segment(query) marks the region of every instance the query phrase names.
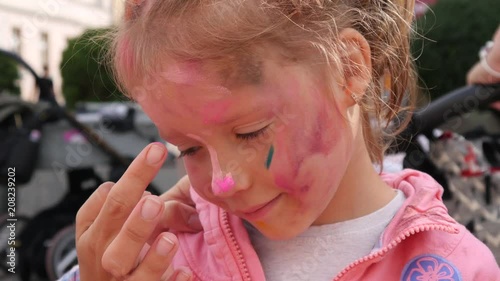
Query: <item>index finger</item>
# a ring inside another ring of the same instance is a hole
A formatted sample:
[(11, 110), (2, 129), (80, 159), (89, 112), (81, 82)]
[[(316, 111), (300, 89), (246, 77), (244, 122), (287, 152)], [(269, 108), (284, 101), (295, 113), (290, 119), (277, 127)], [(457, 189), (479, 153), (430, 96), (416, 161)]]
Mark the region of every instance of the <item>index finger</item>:
[(101, 211), (97, 217), (95, 225), (99, 226), (99, 231), (105, 234), (107, 229), (121, 228), (121, 227), (141, 198), (146, 188), (156, 175), (160, 169), (166, 157), (167, 151), (165, 146), (160, 143), (153, 143), (146, 147), (133, 161), (122, 176), (114, 185), (111, 189)]

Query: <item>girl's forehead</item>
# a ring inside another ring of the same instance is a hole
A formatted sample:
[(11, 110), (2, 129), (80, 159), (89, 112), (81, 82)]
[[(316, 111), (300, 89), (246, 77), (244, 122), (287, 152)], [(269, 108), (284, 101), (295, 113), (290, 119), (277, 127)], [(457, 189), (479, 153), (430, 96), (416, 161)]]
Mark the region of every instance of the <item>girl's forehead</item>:
[(239, 56), (228, 56), (211, 60), (193, 60), (177, 61), (173, 60), (168, 62), (162, 66), (162, 70), (161, 77), (171, 82), (187, 85), (198, 84), (216, 84), (230, 88), (232, 87), (248, 85), (256, 85), (261, 84), (263, 72), (263, 65), (262, 60), (255, 55), (246, 54)]
[(164, 66), (162, 71), (158, 76), (169, 82), (186, 85), (193, 85), (205, 81), (210, 80), (210, 75), (204, 72), (202, 68), (203, 64), (199, 61), (192, 61), (178, 62), (172, 61), (174, 62), (169, 63)]
[[(296, 65), (285, 65), (273, 58), (263, 58), (250, 55), (238, 56), (228, 56), (221, 59), (208, 61), (196, 60), (164, 60), (154, 73), (142, 81), (142, 86), (132, 93), (132, 97), (142, 105), (146, 99), (150, 105), (158, 105), (167, 103), (179, 107), (186, 107), (197, 112), (199, 108), (208, 105), (215, 107), (228, 107), (228, 100), (232, 100), (238, 103), (263, 97), (267, 100), (283, 98), (286, 92), (295, 92), (299, 89), (295, 84), (311, 75), (306, 69)], [(234, 99), (234, 95), (239, 98)]]
[(256, 86), (233, 88), (228, 88), (220, 84), (218, 79), (212, 79), (208, 76), (202, 75), (205, 73), (194, 71), (191, 69), (173, 68), (173, 69), (163, 73), (161, 78), (162, 82), (155, 86), (145, 93), (145, 97), (138, 100), (137, 101), (154, 121), (158, 122), (165, 118), (181, 117), (184, 119), (192, 117), (201, 120), (206, 124), (218, 124), (223, 123), (237, 112), (245, 112), (250, 113), (265, 104), (272, 103), (278, 96), (268, 94), (264, 87)]
[[(244, 56), (236, 58), (230, 57), (213, 62), (203, 62), (198, 60), (184, 61), (172, 61), (164, 65), (158, 73), (152, 77), (158, 82), (145, 84), (156, 86), (151, 91), (147, 91), (146, 96), (152, 95), (158, 98), (166, 98), (172, 101), (193, 105), (197, 104), (201, 106), (208, 104), (215, 107), (218, 102), (224, 103), (219, 107), (227, 107), (228, 102), (224, 99), (230, 99), (237, 102), (252, 102), (253, 99), (266, 100), (270, 102), (285, 98), (287, 99), (292, 97), (297, 100), (299, 93), (305, 91), (310, 87), (301, 90), (301, 85), (318, 86), (319, 82), (315, 71), (311, 71), (309, 67), (298, 64), (286, 64), (273, 58), (264, 58)], [(232, 99), (235, 95), (238, 99)]]
[[(171, 95), (178, 93), (182, 94), (180, 99), (191, 99), (200, 96), (204, 99), (219, 99), (229, 95), (241, 88), (249, 88), (247, 87), (260, 88), (274, 83), (269, 79), (264, 79), (264, 72), (275, 79), (279, 77), (269, 69), (269, 65), (265, 66), (263, 60), (247, 55), (246, 56), (236, 57), (230, 56), (215, 60), (206, 61), (198, 60), (165, 60), (152, 71), (140, 78), (131, 92), (132, 97), (137, 101), (148, 99), (158, 99), (166, 95), (171, 98), (175, 98)], [(269, 75), (270, 71), (273, 75)]]

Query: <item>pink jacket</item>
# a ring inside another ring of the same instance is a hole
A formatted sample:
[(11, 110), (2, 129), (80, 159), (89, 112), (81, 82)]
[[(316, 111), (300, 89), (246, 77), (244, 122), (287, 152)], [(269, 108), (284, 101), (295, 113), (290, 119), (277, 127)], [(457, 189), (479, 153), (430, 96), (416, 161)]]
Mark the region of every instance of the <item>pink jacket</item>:
[[(406, 170), (396, 174), (383, 174), (383, 180), (393, 187), (402, 190), (407, 198), (404, 204), (381, 236), (380, 247), (368, 255), (352, 263), (336, 276), (332, 276), (332, 280), (376, 280), (427, 281), (436, 280), (445, 281), (500, 280), (500, 270), (490, 250), (461, 225), (449, 216), (441, 199), (442, 187), (428, 175), (414, 170)], [(212, 281), (251, 281), (265, 281), (263, 270), (241, 220), (218, 207), (205, 201), (192, 190), (192, 195), (205, 232), (195, 234), (179, 233), (180, 249), (174, 260), (174, 266), (188, 266), (195, 275), (195, 280)]]
[[(500, 281), (500, 270), (490, 250), (461, 225), (450, 217), (441, 199), (442, 187), (428, 175), (412, 170), (405, 170), (396, 174), (383, 174), (383, 179), (390, 185), (403, 191), (407, 199), (380, 238), (380, 246), (368, 255), (350, 264), (336, 276), (332, 276), (332, 280), (348, 280), (389, 281), (393, 280), (410, 281)], [(196, 204), (204, 230), (197, 234), (178, 233), (180, 248), (174, 259), (174, 266), (188, 266), (195, 275), (195, 280), (212, 281), (264, 281), (265, 277), (259, 260), (252, 246), (247, 232), (240, 219), (205, 201), (192, 190), (192, 196)], [(61, 280), (78, 280), (78, 272), (76, 268), (72, 273), (65, 275)]]

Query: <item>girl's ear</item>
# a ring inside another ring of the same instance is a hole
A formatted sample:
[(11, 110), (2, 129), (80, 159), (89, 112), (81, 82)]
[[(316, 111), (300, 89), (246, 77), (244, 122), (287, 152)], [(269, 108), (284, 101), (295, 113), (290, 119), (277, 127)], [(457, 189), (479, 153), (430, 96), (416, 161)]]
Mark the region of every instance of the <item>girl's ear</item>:
[(357, 31), (351, 28), (346, 28), (341, 31), (339, 35), (339, 39), (343, 47), (340, 54), (340, 57), (342, 65), (342, 71), (341, 75), (343, 75), (342, 88), (344, 96), (342, 100), (346, 101), (345, 107), (349, 107), (357, 103), (361, 100), (367, 89), (372, 77), (371, 53), (369, 44), (363, 36)]

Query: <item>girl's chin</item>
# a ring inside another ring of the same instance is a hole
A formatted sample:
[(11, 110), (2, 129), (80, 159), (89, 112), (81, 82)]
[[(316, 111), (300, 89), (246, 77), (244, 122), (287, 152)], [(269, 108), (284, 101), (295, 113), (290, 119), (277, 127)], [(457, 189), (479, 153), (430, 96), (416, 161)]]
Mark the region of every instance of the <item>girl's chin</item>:
[(274, 240), (287, 240), (295, 237), (301, 233), (305, 230), (295, 229), (291, 228), (290, 225), (284, 224), (283, 223), (270, 225), (269, 223), (253, 223), (253, 226), (264, 236), (269, 239)]

